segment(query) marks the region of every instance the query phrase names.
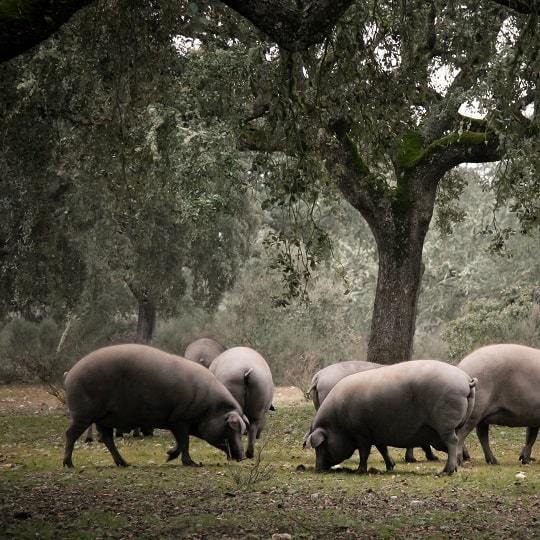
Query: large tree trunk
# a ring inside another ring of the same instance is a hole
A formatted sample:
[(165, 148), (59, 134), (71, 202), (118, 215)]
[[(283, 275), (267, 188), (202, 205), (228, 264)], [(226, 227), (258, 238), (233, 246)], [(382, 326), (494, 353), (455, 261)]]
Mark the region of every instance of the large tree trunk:
[(404, 244), (398, 239), (392, 239), (385, 235), (385, 241), (378, 243), (379, 262), (377, 286), (368, 349), (367, 361), (388, 364), (409, 360), (412, 356), (418, 297), (423, 272), (422, 253), (424, 237), (417, 237), (409, 238)]

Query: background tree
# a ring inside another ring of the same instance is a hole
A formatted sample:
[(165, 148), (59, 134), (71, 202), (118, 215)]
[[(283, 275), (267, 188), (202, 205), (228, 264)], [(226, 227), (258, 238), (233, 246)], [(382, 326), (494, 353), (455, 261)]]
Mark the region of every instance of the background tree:
[[(83, 13), (54, 40), (44, 45), (32, 60), (22, 59), (8, 92), (15, 93), (13, 107), (5, 111), (5, 167), (10, 167), (13, 192), (5, 193), (4, 202), (24, 215), (31, 215), (39, 205), (50, 219), (42, 200), (23, 198), (23, 186), (48, 184), (51, 178), (61, 185), (62, 200), (56, 200), (55, 212), (64, 218), (60, 223), (50, 220), (48, 238), (36, 234), (31, 250), (20, 250), (9, 239), (20, 233), (14, 225), (6, 225), (7, 243), (13, 250), (2, 269), (7, 274), (24, 260), (33, 263), (39, 250), (49, 251), (48, 242), (56, 231), (78, 245), (78, 262), (86, 271), (87, 283), (96, 283), (87, 276), (123, 282), (138, 302), (137, 341), (149, 342), (153, 335), (157, 309), (165, 315), (177, 312), (189, 280), (194, 301), (214, 309), (222, 293), (234, 282), (239, 263), (245, 255), (250, 239), (249, 210), (242, 182), (243, 173), (230, 136), (218, 120), (209, 125), (201, 116), (198, 100), (186, 90), (186, 80), (177, 77), (184, 70), (188, 71), (189, 57), (179, 56), (171, 41), (180, 21), (152, 5), (130, 10), (117, 3), (104, 2)], [(39, 118), (44, 139), (43, 162), (22, 171), (16, 169), (25, 147), (32, 145), (36, 128), (32, 118)], [(84, 279), (77, 269), (62, 273), (45, 264), (58, 281), (78, 274), (80, 296)], [(118, 9), (127, 11), (128, 18), (117, 18)], [(19, 309), (13, 289), (7, 295)], [(96, 27), (96, 19), (108, 22)]]
[[(312, 167), (314, 176), (321, 169), (312, 158), (316, 154), (349, 203), (364, 216), (377, 242), (379, 270), (367, 359), (382, 362), (406, 361), (411, 356), (422, 270), (422, 252), (439, 188), (446, 174), (459, 164), (505, 160), (530, 171), (536, 166), (536, 158), (518, 161), (514, 154), (525, 146), (533, 157), (538, 155), (537, 137), (538, 25), (536, 15), (509, 17), (508, 12), (490, 3), (479, 4), (473, 12), (468, 5), (453, 6), (437, 2), (404, 4), (390, 2), (371, 6), (354, 4), (322, 47), (302, 54), (280, 53), (284, 79), (276, 100), (267, 102), (266, 115), (272, 134), (266, 140), (275, 139), (275, 131), (280, 129), (287, 144), (282, 149), (297, 157), (296, 167)], [(531, 193), (537, 173), (521, 173), (523, 191)], [(253, 145), (265, 140), (258, 118)], [(510, 186), (516, 182), (516, 171), (505, 179)], [(473, 109), (483, 112), (481, 117), (473, 116)]]

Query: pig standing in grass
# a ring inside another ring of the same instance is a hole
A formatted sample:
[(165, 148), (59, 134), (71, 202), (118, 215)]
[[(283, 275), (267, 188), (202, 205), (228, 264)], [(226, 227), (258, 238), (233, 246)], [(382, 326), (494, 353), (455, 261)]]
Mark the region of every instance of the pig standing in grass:
[(384, 458), (387, 470), (393, 470), (394, 464), (387, 451), (387, 445), (403, 448), (432, 445), (436, 448), (448, 451), (448, 459), (443, 472), (451, 474), (457, 470), (457, 452), (458, 438), (455, 432), (466, 422), (474, 406), (476, 381), (456, 367), (435, 360), (417, 360), (383, 367), (351, 375), (339, 381), (331, 391), (317, 413), (304, 444), (307, 448), (316, 448), (316, 470), (323, 471), (347, 459), (358, 449), (360, 454), (359, 472), (367, 473), (367, 461), (372, 445), (376, 446)]
[(118, 345), (100, 349), (88, 355), (76, 363), (65, 377), (66, 402), (71, 416), (71, 424), (66, 432), (64, 466), (73, 467), (72, 456), (74, 444), (91, 423), (95, 423), (107, 448), (118, 466), (127, 465), (115, 446), (113, 435), (114, 427), (126, 432), (141, 424), (170, 430), (176, 439), (176, 446), (168, 451), (168, 461), (182, 455), (182, 461), (186, 466), (195, 464), (189, 454), (189, 435), (195, 435), (222, 450), (230, 457), (239, 460), (244, 458), (241, 436), (246, 430), (246, 423), (240, 406), (228, 390), (206, 369), (192, 362), (144, 345)]
[(199, 338), (188, 345), (184, 353), (184, 358), (199, 363), (205, 367), (209, 368), (213, 360), (219, 355), (227, 349), (218, 342), (210, 338)]
[(253, 349), (246, 347), (234, 347), (220, 354), (212, 363), (210, 367), (210, 372), (229, 389), (232, 394), (240, 404), (250, 423), (248, 430), (248, 443), (246, 455), (249, 459), (254, 456), (254, 449), (255, 439), (259, 437), (264, 426), (267, 412), (271, 409), (273, 396), (273, 381), (270, 369), (263, 357)]
[(486, 462), (490, 464), (498, 464), (489, 444), (489, 425), (493, 424), (514, 427), (527, 427), (526, 441), (518, 459), (525, 464), (531, 461), (532, 447), (536, 439), (540, 425), (540, 350), (524, 346), (511, 344), (498, 344), (483, 347), (466, 356), (457, 366), (473, 377), (478, 377), (479, 383), (475, 405), (472, 414), (458, 433), (460, 451), (467, 436), (475, 426), (484, 454)]
[[(315, 374), (312, 379), (310, 388), (308, 392), (312, 399), (316, 410), (318, 410), (329, 393), (336, 384), (345, 377), (355, 373), (366, 371), (383, 367), (383, 364), (361, 361), (347, 361), (330, 365), (322, 369)], [(431, 461), (437, 461), (438, 457), (432, 452), (431, 447), (428, 445), (422, 447), (427, 459)], [(405, 461), (411, 463), (416, 461), (414, 455), (413, 448), (407, 448), (405, 456)]]

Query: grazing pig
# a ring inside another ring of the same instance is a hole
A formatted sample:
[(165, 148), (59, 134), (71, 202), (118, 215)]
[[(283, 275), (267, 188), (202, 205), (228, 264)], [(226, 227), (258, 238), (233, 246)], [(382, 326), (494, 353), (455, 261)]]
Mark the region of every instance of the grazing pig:
[(168, 451), (168, 461), (182, 455), (183, 465), (194, 465), (189, 453), (189, 435), (195, 435), (222, 450), (229, 456), (240, 461), (244, 456), (240, 437), (246, 430), (246, 419), (239, 404), (225, 387), (206, 368), (178, 357), (144, 345), (117, 345), (97, 350), (77, 362), (65, 377), (66, 400), (71, 416), (71, 424), (66, 432), (64, 466), (73, 467), (72, 456), (74, 444), (91, 423), (95, 422), (103, 440), (118, 467), (127, 465), (116, 448), (113, 437), (113, 427), (127, 432), (138, 425), (150, 426), (170, 430), (175, 437), (176, 446)]
[(387, 470), (392, 470), (394, 464), (387, 451), (387, 446), (410, 447), (431, 445), (448, 452), (448, 459), (443, 472), (451, 474), (457, 470), (457, 431), (467, 420), (474, 406), (476, 381), (456, 367), (435, 360), (415, 360), (357, 373), (344, 378), (332, 389), (317, 413), (303, 446), (316, 449), (316, 469), (321, 472), (347, 459), (358, 449), (360, 454), (359, 472), (367, 473), (367, 461), (372, 445), (376, 446), (384, 458)]
[(266, 412), (272, 407), (273, 391), (273, 381), (270, 369), (263, 357), (253, 349), (246, 347), (234, 347), (220, 354), (211, 364), (210, 371), (225, 385), (240, 404), (248, 419), (250, 424), (248, 428), (248, 444), (245, 455), (249, 458), (254, 457), (254, 449), (255, 439), (259, 438), (265, 423)]
[(199, 338), (188, 345), (184, 353), (184, 358), (202, 364), (204, 367), (209, 368), (213, 360), (219, 355), (227, 349), (218, 342), (210, 338)]
[[(320, 406), (326, 398), (328, 394), (332, 389), (340, 380), (349, 375), (382, 367), (384, 365), (375, 363), (363, 361), (348, 361), (346, 362), (341, 362), (327, 366), (316, 373), (313, 377), (311, 382), (311, 386), (308, 392), (312, 399), (316, 410), (318, 410)], [(422, 447), (428, 460), (433, 461), (437, 461), (438, 457), (433, 453), (430, 446), (427, 445)], [(405, 462), (416, 462), (412, 448), (407, 448), (405, 456)]]
[(519, 456), (520, 461), (525, 464), (530, 462), (532, 447), (536, 439), (540, 423), (540, 350), (524, 346), (511, 344), (497, 344), (483, 347), (466, 356), (457, 366), (471, 376), (478, 378), (479, 382), (474, 409), (470, 417), (458, 433), (459, 443), (458, 457), (466, 436), (475, 428), (483, 450), (486, 462), (490, 464), (498, 464), (489, 444), (489, 425), (493, 424), (511, 427), (527, 427), (526, 442)]

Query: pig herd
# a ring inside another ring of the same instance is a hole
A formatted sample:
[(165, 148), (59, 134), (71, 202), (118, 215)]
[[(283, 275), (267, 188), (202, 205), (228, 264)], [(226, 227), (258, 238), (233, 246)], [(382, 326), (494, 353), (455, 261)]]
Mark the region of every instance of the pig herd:
[[(448, 453), (443, 473), (452, 474), (469, 455), (463, 441), (475, 427), (487, 462), (498, 463), (489, 445), (489, 425), (494, 424), (527, 428), (526, 441), (518, 459), (529, 464), (540, 424), (540, 350), (518, 345), (500, 344), (480, 348), (466, 357), (456, 366), (434, 360), (416, 360), (387, 366), (365, 362), (342, 362), (327, 367), (314, 374), (309, 392), (317, 412), (304, 440), (304, 447), (316, 449), (316, 471), (327, 470), (349, 458), (358, 449), (360, 459), (358, 472), (367, 472), (367, 461), (373, 445), (381, 453), (388, 471), (396, 465), (388, 451), (389, 446), (407, 448), (406, 461), (414, 461), (413, 448), (422, 447), (428, 460), (437, 460), (430, 447)], [(94, 422), (104, 443), (118, 466), (126, 465), (114, 442), (113, 429), (123, 432), (138, 429), (148, 432), (155, 428), (171, 430), (177, 444), (167, 452), (169, 461), (180, 456), (184, 465), (195, 465), (189, 453), (189, 435), (197, 436), (224, 452), (229, 459), (253, 458), (255, 443), (263, 429), (268, 411), (273, 409), (273, 381), (269, 366), (259, 353), (248, 347), (225, 348), (210, 338), (201, 338), (188, 346), (182, 358), (151, 347), (133, 344), (112, 346), (97, 350), (78, 361), (65, 376), (64, 383), (71, 422), (66, 432), (64, 466), (73, 467), (72, 452), (76, 441)], [(248, 443), (245, 453), (241, 435), (247, 435)]]

